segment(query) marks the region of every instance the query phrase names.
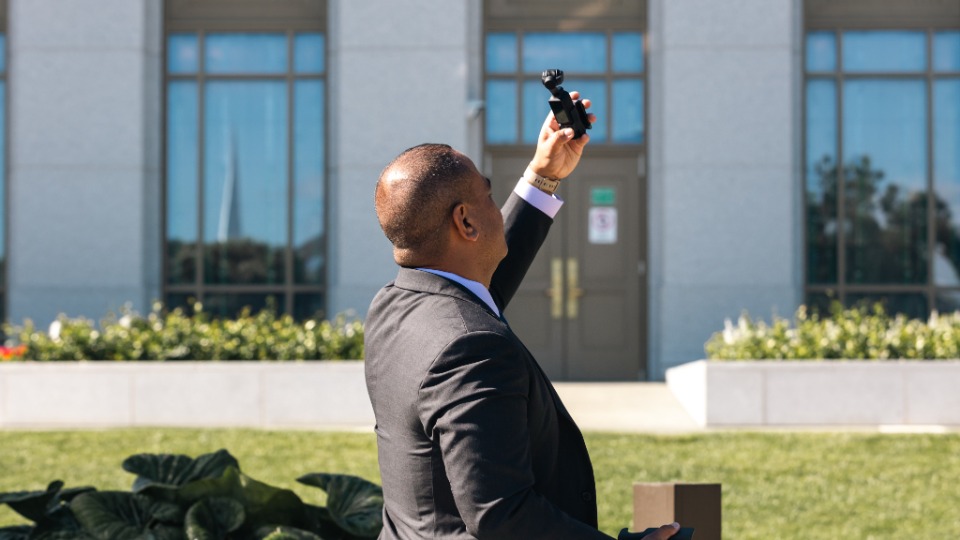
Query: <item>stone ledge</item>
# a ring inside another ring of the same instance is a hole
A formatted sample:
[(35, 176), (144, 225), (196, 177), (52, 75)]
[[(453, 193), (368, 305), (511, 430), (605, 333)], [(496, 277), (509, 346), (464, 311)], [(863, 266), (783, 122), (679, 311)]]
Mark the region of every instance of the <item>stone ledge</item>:
[(697, 424), (704, 427), (743, 426), (960, 426), (960, 361), (855, 361), (845, 360), (811, 361), (711, 361), (700, 360), (669, 369), (666, 374), (667, 385)]
[(365, 387), (362, 361), (262, 362), (206, 361), (198, 362), (19, 362), (0, 365), (0, 428), (83, 428), (152, 426), (215, 427), (304, 428), (374, 426), (374, 418)]

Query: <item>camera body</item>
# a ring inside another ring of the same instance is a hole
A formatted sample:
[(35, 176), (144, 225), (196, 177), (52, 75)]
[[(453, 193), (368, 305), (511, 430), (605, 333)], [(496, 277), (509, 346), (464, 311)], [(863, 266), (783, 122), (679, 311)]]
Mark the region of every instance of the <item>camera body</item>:
[(549, 103), (556, 119), (561, 128), (573, 128), (575, 139), (581, 137), (587, 130), (593, 128), (581, 100), (573, 100), (568, 92), (560, 85), (564, 79), (563, 71), (558, 69), (543, 71), (541, 79), (543, 84), (552, 94)]

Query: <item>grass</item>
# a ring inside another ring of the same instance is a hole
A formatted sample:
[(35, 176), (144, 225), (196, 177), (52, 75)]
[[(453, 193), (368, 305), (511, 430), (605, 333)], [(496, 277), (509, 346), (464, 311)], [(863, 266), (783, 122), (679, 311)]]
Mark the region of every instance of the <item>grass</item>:
[[(587, 441), (596, 470), (601, 529), (613, 535), (632, 520), (632, 483), (636, 481), (678, 481), (723, 483), (723, 537), (735, 539), (848, 538), (867, 539), (960, 537), (960, 435), (888, 435), (820, 433), (745, 433), (727, 432), (680, 436), (659, 436), (587, 433)], [(272, 485), (293, 489), (308, 502), (322, 502), (322, 492), (296, 483), (295, 477), (311, 472), (337, 472), (353, 474), (379, 482), (374, 436), (366, 434), (295, 431), (148, 429), (60, 432), (0, 431), (0, 491), (43, 489), (50, 480), (63, 479), (68, 486), (93, 485), (101, 489), (129, 489), (133, 477), (119, 468), (123, 458), (136, 453), (181, 453), (196, 455), (227, 447), (236, 457), (247, 474)], [(6, 507), (0, 509), (0, 524), (7, 525), (23, 521)]]

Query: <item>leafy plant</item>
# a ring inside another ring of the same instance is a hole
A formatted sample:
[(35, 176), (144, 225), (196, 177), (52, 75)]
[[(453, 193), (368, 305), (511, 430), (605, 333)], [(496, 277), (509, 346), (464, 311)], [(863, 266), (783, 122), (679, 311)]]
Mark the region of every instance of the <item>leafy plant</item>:
[(221, 319), (209, 316), (198, 302), (194, 307), (194, 313), (189, 315), (179, 308), (167, 312), (158, 302), (147, 316), (140, 316), (125, 307), (119, 318), (111, 313), (96, 325), (92, 320), (62, 316), (53, 322), (47, 332), (39, 331), (29, 319), (21, 326), (4, 325), (4, 333), (11, 338), (6, 349), (16, 353), (1, 358), (48, 361), (55, 360), (292, 360), (315, 359), (361, 359), (363, 355), (363, 324), (340, 314), (332, 321), (309, 320), (299, 323), (290, 315), (278, 315), (271, 309), (265, 309), (254, 315), (246, 308), (237, 319)]
[(770, 325), (762, 321), (755, 322), (746, 314), (742, 315), (735, 325), (728, 319), (723, 331), (715, 333), (704, 346), (708, 358), (718, 360), (770, 359), (776, 360), (839, 359), (883, 360), (888, 359), (960, 359), (960, 312), (946, 314), (932, 313), (927, 321), (909, 319), (901, 314), (890, 317), (879, 303), (870, 308), (862, 306), (846, 309), (838, 302), (834, 302), (828, 315), (823, 316), (802, 306), (798, 309), (793, 321), (775, 317)]
[(131, 456), (123, 462), (123, 469), (136, 475), (131, 491), (99, 491), (89, 487), (64, 490), (62, 481), (54, 481), (43, 491), (2, 493), (0, 501), (34, 524), (0, 528), (0, 540), (66, 539), (247, 540), (351, 540), (376, 538), (382, 528), (382, 488), (359, 477), (324, 473), (310, 473), (298, 479), (301, 483), (322, 489), (327, 493), (327, 507), (306, 504), (292, 491), (267, 485), (243, 474), (236, 459), (224, 449), (195, 459), (185, 455), (141, 454)]

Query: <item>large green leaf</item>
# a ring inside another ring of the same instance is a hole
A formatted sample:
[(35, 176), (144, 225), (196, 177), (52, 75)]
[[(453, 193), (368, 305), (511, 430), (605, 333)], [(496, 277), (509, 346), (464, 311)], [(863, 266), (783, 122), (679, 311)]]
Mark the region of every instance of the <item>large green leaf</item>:
[(43, 521), (39, 522), (33, 532), (31, 533), (30, 540), (64, 540), (87, 539), (93, 538), (84, 532), (82, 526), (68, 506), (64, 505), (60, 505), (48, 514)]
[(382, 529), (383, 494), (381, 487), (364, 479), (355, 476), (320, 473), (312, 473), (298, 478), (299, 482), (322, 489), (327, 492), (327, 508), (333, 520), (344, 530), (350, 534), (362, 538), (376, 538)]
[(35, 522), (39, 522), (43, 520), (51, 509), (58, 505), (57, 496), (64, 484), (58, 479), (49, 484), (45, 491), (29, 491), (9, 492), (0, 494), (0, 504), (7, 504), (15, 511), (22, 516)]
[(139, 454), (128, 457), (123, 463), (124, 470), (137, 475), (131, 490), (135, 493), (144, 493), (156, 495), (169, 495), (181, 486), (197, 480), (209, 478), (219, 478), (227, 467), (240, 469), (238, 461), (224, 448), (216, 452), (202, 455), (194, 459), (186, 455), (168, 454)]
[(70, 507), (77, 519), (88, 533), (97, 539), (112, 540), (155, 539), (160, 540), (184, 538), (182, 530), (183, 512), (178, 505), (144, 496), (125, 492), (108, 492), (86, 493), (79, 495), (70, 503)]
[(191, 503), (210, 497), (229, 497), (241, 503), (247, 516), (247, 522), (253, 526), (264, 524), (295, 525), (304, 521), (304, 502), (291, 490), (277, 488), (245, 476), (233, 467), (227, 467), (222, 476), (218, 478), (209, 478), (195, 481), (181, 487), (178, 495), (180, 500)]
[(20, 526), (15, 526), (0, 528), (0, 540), (27, 540), (29, 537), (33, 527), (28, 525), (18, 525)]
[(197, 502), (188, 509), (185, 519), (185, 529), (187, 536), (190, 540), (219, 540), (241, 527), (245, 519), (244, 505), (233, 499), (224, 497), (212, 497)]
[(324, 538), (308, 531), (303, 530), (291, 527), (279, 526), (269, 526), (258, 529), (255, 533), (255, 538), (262, 540), (324, 540)]

